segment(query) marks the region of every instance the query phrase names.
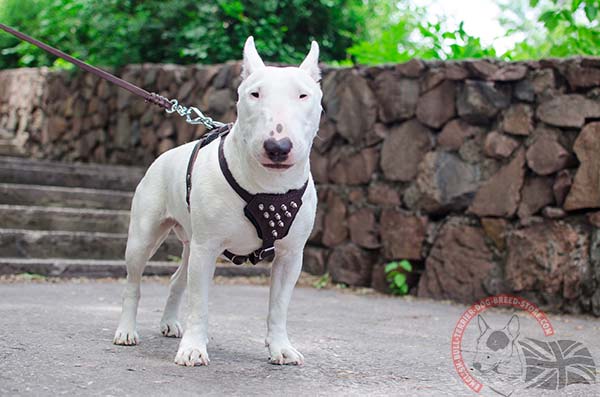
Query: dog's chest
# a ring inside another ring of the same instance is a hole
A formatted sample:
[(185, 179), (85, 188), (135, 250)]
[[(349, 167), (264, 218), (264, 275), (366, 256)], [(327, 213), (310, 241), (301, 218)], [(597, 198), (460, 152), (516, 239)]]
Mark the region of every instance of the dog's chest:
[(261, 247), (262, 241), (258, 236), (254, 227), (252, 224), (244, 215), (242, 207), (234, 218), (230, 221), (229, 225), (224, 228), (227, 230), (225, 241), (225, 248), (235, 254), (240, 255), (245, 255)]
[(285, 197), (269, 195), (258, 195), (251, 201), (244, 205), (236, 205), (235, 211), (228, 208), (228, 217), (226, 228), (226, 249), (238, 255), (246, 255), (271, 242), (279, 246), (285, 246), (288, 240), (298, 239), (299, 228), (294, 227), (297, 222), (301, 229), (304, 224), (303, 220), (296, 219), (303, 209), (302, 197)]
[[(305, 240), (312, 227), (316, 203), (313, 185), (303, 197), (291, 199), (285, 203), (266, 200), (259, 200), (246, 203), (227, 185), (214, 181), (217, 183), (199, 185), (193, 195), (191, 215), (196, 226), (194, 231), (202, 240), (209, 239), (221, 240), (223, 250), (227, 250), (237, 255), (247, 255), (263, 246), (264, 241), (257, 232), (257, 228), (245, 214), (251, 206), (255, 218), (262, 217), (263, 223), (262, 234), (272, 233), (274, 229), (278, 234), (274, 244), (277, 251), (299, 245)], [(210, 205), (193, 205), (196, 203), (210, 203)]]

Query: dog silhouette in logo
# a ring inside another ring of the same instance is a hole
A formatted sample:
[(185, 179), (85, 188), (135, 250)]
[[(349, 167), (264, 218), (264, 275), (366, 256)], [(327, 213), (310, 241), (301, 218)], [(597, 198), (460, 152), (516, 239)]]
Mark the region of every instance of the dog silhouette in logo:
[(521, 358), (518, 349), (518, 341), (520, 329), (520, 323), (517, 315), (512, 316), (503, 329), (492, 329), (482, 315), (478, 315), (477, 320), (480, 333), (477, 340), (476, 353), (473, 362), (473, 369), (478, 372), (485, 385), (496, 392), (501, 395), (507, 396), (511, 395), (516, 388), (521, 383), (522, 375), (522, 367)]
[(590, 384), (595, 383), (595, 363), (588, 349), (580, 342), (569, 340), (543, 341), (530, 338), (520, 338), (520, 324), (518, 315), (513, 315), (502, 329), (492, 329), (483, 316), (479, 315), (477, 319), (479, 330), (479, 336), (476, 343), (476, 350), (472, 367), (475, 375), (480, 378), (483, 383), (495, 392), (503, 396), (509, 396), (519, 389), (528, 389), (533, 388), (549, 390), (559, 390), (568, 385), (577, 383)]

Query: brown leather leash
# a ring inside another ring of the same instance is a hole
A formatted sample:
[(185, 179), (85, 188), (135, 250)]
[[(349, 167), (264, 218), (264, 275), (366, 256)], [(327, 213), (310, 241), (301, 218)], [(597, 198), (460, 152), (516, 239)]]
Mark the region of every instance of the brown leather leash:
[(77, 66), (82, 69), (110, 82), (138, 96), (142, 97), (146, 101), (164, 108), (169, 113), (176, 112), (183, 117), (186, 117), (186, 122), (193, 124), (204, 124), (208, 129), (212, 129), (223, 126), (224, 124), (213, 120), (209, 117), (205, 116), (200, 110), (194, 107), (186, 107), (179, 104), (177, 100), (170, 100), (156, 93), (151, 93), (129, 82), (115, 76), (99, 68), (86, 63), (63, 52), (55, 48), (37, 40), (10, 27), (0, 23), (0, 28), (8, 33), (13, 35), (22, 40), (30, 43), (46, 51), (55, 56), (63, 59)]

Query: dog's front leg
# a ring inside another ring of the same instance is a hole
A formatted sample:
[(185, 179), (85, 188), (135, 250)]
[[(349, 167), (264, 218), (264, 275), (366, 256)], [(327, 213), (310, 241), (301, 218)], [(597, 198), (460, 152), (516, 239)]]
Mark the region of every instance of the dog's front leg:
[(298, 252), (290, 252), (282, 253), (276, 257), (272, 266), (268, 321), (268, 332), (265, 344), (269, 350), (270, 355), (269, 362), (273, 364), (287, 364), (302, 365), (304, 361), (303, 355), (293, 347), (288, 338), (287, 329), (287, 312), (293, 290), (301, 271), (302, 263), (302, 251)]
[(215, 269), (218, 249), (204, 242), (200, 243), (191, 240), (190, 262), (188, 270), (188, 297), (189, 303), (188, 308), (189, 312), (186, 327), (175, 360), (176, 364), (188, 366), (203, 365), (209, 365), (209, 359), (206, 346), (208, 342), (208, 303), (209, 291)]

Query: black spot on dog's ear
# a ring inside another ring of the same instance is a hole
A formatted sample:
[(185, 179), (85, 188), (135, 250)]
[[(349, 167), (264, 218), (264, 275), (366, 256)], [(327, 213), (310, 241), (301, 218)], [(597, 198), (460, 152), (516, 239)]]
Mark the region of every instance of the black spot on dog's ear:
[(487, 347), (493, 351), (496, 351), (507, 347), (510, 342), (510, 340), (505, 332), (499, 331), (494, 331), (489, 336), (486, 343)]

